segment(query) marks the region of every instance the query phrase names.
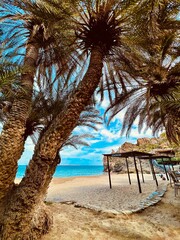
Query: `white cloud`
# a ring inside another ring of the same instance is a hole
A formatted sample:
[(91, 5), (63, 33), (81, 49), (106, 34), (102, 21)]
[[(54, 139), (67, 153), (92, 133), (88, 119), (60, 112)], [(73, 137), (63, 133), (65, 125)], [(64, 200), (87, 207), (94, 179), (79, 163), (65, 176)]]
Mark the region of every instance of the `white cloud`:
[(145, 133), (143, 129), (142, 130), (139, 134), (138, 129), (139, 128), (132, 128), (131, 132), (130, 133), (130, 138), (138, 138), (149, 137), (153, 137), (152, 130), (151, 129), (147, 129), (147, 130)]
[(2, 131), (3, 125), (0, 121), (0, 134)]
[(25, 144), (25, 149), (26, 149), (30, 151), (34, 151), (34, 145), (31, 138), (29, 137), (28, 137)]
[(100, 150), (98, 151), (102, 153), (100, 154), (105, 154), (110, 153), (113, 151), (111, 150), (117, 151), (120, 146), (120, 144), (116, 144), (112, 145), (104, 147), (103, 146), (97, 150)]
[(104, 98), (102, 102), (100, 102), (100, 98), (101, 98), (100, 94), (96, 94), (95, 97), (95, 99), (98, 104), (98, 106), (104, 110), (106, 110), (106, 109), (109, 105), (109, 101), (107, 93), (104, 93)]
[(73, 134), (82, 134), (87, 133), (90, 134), (88, 133), (94, 134), (95, 133), (95, 129), (85, 126), (79, 126), (75, 128), (73, 132)]
[(28, 137), (25, 144), (25, 149), (18, 163), (20, 165), (26, 165), (32, 157), (34, 150), (34, 145), (31, 138), (29, 137)]
[(110, 131), (106, 129), (102, 129), (100, 132), (100, 134), (107, 140), (105, 141), (111, 142), (117, 137)]
[(75, 158), (79, 157), (82, 153), (82, 146), (77, 149), (76, 149), (72, 147), (68, 147), (70, 146), (64, 148), (60, 151), (60, 155), (63, 157)]
[[(115, 115), (113, 119), (112, 118), (111, 123), (113, 123), (117, 121), (121, 123), (121, 125), (124, 119), (124, 116), (127, 109), (123, 109), (122, 111)], [(138, 126), (139, 121), (139, 117), (137, 117), (134, 122), (133, 125), (134, 126)]]
[(100, 103), (100, 107), (101, 107), (105, 110), (106, 110), (110, 103), (108, 99), (109, 98), (104, 98), (104, 100)]
[[(111, 121), (112, 124), (113, 122), (118, 121), (122, 123), (123, 121), (124, 116), (125, 112), (125, 110), (122, 110), (122, 111), (116, 114)], [(107, 116), (108, 116), (108, 115), (107, 114)]]
[(89, 145), (95, 144), (101, 141), (99, 140), (101, 139), (89, 139), (88, 141)]

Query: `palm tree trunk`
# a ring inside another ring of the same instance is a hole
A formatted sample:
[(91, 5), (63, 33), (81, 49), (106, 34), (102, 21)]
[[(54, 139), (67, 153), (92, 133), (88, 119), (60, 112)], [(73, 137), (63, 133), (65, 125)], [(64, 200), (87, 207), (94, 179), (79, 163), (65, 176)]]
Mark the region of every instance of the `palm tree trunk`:
[(4, 218), (3, 231), (0, 239), (5, 240), (7, 236), (11, 236), (11, 240), (20, 239), (18, 240), (31, 239), (39, 239), (42, 234), (47, 232), (50, 225), (45, 223), (51, 223), (46, 213), (41, 220), (41, 224), (34, 226), (35, 211), (37, 208), (40, 209), (39, 204), (44, 199), (44, 195), (51, 180), (53, 171), (50, 171), (57, 165), (56, 159), (58, 151), (69, 136), (76, 125), (81, 113), (88, 104), (93, 94), (99, 83), (102, 74), (103, 60), (103, 54), (98, 46), (92, 50), (92, 52), (88, 69), (83, 79), (65, 106), (64, 111), (59, 114), (39, 141), (35, 149), (35, 152), (26, 171), (25, 177), (23, 179), (12, 196)]
[(22, 154), (24, 147), (24, 139), (25, 125), (30, 111), (32, 94), (34, 77), (36, 69), (36, 64), (38, 53), (38, 46), (32, 42), (27, 45), (26, 54), (24, 62), (24, 72), (21, 78), (21, 84), (22, 88), (19, 91), (15, 99), (9, 116), (7, 121), (4, 125), (0, 138), (0, 170), (1, 168), (0, 175), (0, 202), (6, 196), (8, 192), (13, 186), (16, 173), (17, 169), (17, 163), (19, 159)]

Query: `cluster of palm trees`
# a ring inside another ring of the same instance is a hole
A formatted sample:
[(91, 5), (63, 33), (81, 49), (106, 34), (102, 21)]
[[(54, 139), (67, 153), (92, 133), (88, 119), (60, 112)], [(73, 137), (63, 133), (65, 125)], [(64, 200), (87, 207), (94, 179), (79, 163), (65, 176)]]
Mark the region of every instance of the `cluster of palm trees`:
[[(1, 63), (0, 72), (2, 80), (0, 87), (3, 128), (0, 139), (0, 219), (1, 239), (28, 239), (37, 239), (48, 231), (51, 224), (51, 218), (47, 215), (43, 202), (44, 196), (56, 167), (60, 160), (59, 152), (66, 143), (74, 145), (78, 137), (70, 135), (77, 125), (85, 125), (93, 127), (95, 123), (99, 123), (98, 113), (91, 107), (95, 102), (95, 94), (100, 94), (102, 100), (108, 94), (110, 105), (106, 110), (110, 120), (122, 109), (126, 108), (122, 131), (129, 134), (134, 122), (138, 116), (140, 130), (144, 124), (155, 133), (165, 128), (169, 140), (178, 143), (180, 139), (180, 91), (179, 57), (180, 47), (178, 35), (179, 25), (178, 17), (179, 11), (178, 1), (174, 0), (108, 0), (90, 0), (82, 1), (70, 0), (66, 1), (56, 0), (49, 1), (45, 0), (2, 0), (0, 4), (1, 24)], [(18, 161), (23, 152), (25, 140), (36, 131), (38, 131), (34, 153), (24, 176), (19, 185), (14, 185)], [(6, 65), (2, 60), (6, 58)], [(76, 143), (83, 143), (80, 139)]]

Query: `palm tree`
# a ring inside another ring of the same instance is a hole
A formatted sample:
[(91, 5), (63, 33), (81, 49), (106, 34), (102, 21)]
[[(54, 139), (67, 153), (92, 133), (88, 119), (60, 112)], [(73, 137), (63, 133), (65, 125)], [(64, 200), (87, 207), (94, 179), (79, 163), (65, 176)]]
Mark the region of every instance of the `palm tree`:
[[(36, 80), (39, 90), (34, 90), (32, 101), (32, 106), (31, 111), (28, 118), (26, 122), (26, 127), (24, 135), (24, 142), (26, 142), (27, 138), (30, 137), (32, 138), (34, 144), (36, 144), (39, 137), (41, 137), (48, 127), (53, 120), (62, 109), (66, 102), (70, 93), (73, 89), (75, 87), (75, 83), (67, 85), (66, 81), (60, 78), (54, 77), (56, 79), (55, 83), (49, 84), (48, 76), (44, 76), (44, 79), (39, 80), (39, 79)], [(85, 109), (81, 114), (76, 126), (85, 126), (92, 129), (97, 130), (96, 125), (101, 123), (102, 118), (99, 115), (99, 111), (94, 108), (93, 105), (88, 105)], [(89, 146), (89, 145), (84, 139), (93, 137), (93, 135), (88, 133), (80, 134), (76, 135), (72, 133), (59, 151), (60, 152), (64, 146), (71, 146), (76, 148), (80, 145)], [(2, 110), (0, 113), (0, 118), (3, 122), (7, 119), (11, 109), (13, 101), (13, 96), (15, 96), (15, 90), (9, 87), (9, 90), (14, 94), (10, 97), (5, 95), (1, 98), (1, 102)], [(57, 153), (57, 162), (60, 163), (60, 158)], [(54, 173), (56, 166), (55, 164), (52, 170), (52, 174)], [(46, 85), (43, 84), (46, 83)]]
[(1, 170), (0, 175), (0, 200), (4, 198), (8, 192), (12, 189), (17, 168), (17, 163), (22, 153), (24, 145), (24, 136), (26, 121), (29, 115), (31, 108), (31, 102), (34, 83), (34, 78), (37, 73), (40, 74), (53, 64), (56, 64), (56, 68), (59, 73), (61, 73), (69, 66), (71, 69), (71, 62), (69, 56), (70, 49), (69, 42), (71, 42), (70, 31), (66, 31), (68, 24), (69, 5), (63, 5), (63, 1), (58, 1), (59, 11), (53, 11), (53, 4), (47, 4), (47, 1), (36, 2), (31, 0), (25, 1), (18, 1), (4, 0), (0, 2), (1, 22), (1, 26), (3, 33), (1, 40), (3, 44), (2, 54), (3, 58), (11, 58), (11, 62), (20, 62), (23, 68), (23, 72), (20, 79), (21, 87), (17, 92), (11, 110), (3, 127), (0, 144), (0, 156), (1, 160), (0, 165)]
[[(48, 76), (44, 76), (44, 79), (42, 80), (37, 79), (36, 81), (39, 88), (33, 91), (32, 104), (31, 103), (32, 108), (28, 118), (26, 122), (26, 127), (24, 135), (24, 141), (26, 141), (28, 137), (31, 137), (34, 144), (36, 144), (39, 137), (41, 137), (55, 117), (59, 114), (63, 108), (70, 94), (73, 90), (75, 86), (75, 83), (71, 83), (67, 85), (66, 81), (61, 78), (54, 77), (56, 78), (55, 83), (49, 84)], [(99, 111), (94, 108), (95, 103), (91, 104), (92, 105), (87, 106), (81, 114), (76, 126), (85, 126), (97, 130), (96, 125), (101, 123), (102, 118), (99, 115)], [(16, 92), (11, 84), (7, 90), (13, 94), (9, 95), (2, 95), (0, 99), (2, 110), (0, 113), (0, 119), (3, 123), (7, 118), (10, 113)], [(86, 137), (90, 137), (90, 134), (81, 135), (76, 135), (70, 136), (63, 146), (70, 145), (76, 148), (76, 145), (84, 145), (88, 146), (88, 144), (81, 139)], [(9, 72), (10, 78), (15, 72)], [(46, 83), (46, 85), (43, 84)]]
[[(110, 68), (113, 64), (112, 57), (118, 49), (122, 48), (124, 53), (127, 46), (122, 47), (126, 40), (126, 35), (128, 35), (128, 30), (131, 18), (131, 12), (136, 1), (131, 2), (127, 1), (88, 1), (80, 2), (78, 10), (74, 18), (74, 22), (77, 27), (76, 34), (80, 55), (88, 54), (89, 58), (88, 66), (85, 66), (87, 70), (83, 78), (69, 97), (62, 111), (55, 117), (41, 137), (36, 145), (33, 157), (26, 171), (26, 174), (11, 196), (9, 200), (8, 208), (4, 215), (2, 239), (6, 239), (6, 236), (11, 235), (13, 239), (21, 239), (25, 236), (36, 239), (46, 232), (51, 222), (48, 216), (44, 211), (42, 201), (50, 179), (52, 178), (50, 169), (56, 164), (56, 157), (59, 150), (67, 140), (73, 130), (76, 126), (81, 113), (90, 102), (91, 98), (101, 81), (103, 63), (108, 62), (106, 69)], [(117, 79), (114, 77), (112, 81), (116, 85)], [(80, 12), (80, 19), (77, 17)], [(34, 213), (38, 210), (38, 215)], [(107, 87), (110, 85), (106, 82)], [(38, 209), (37, 205), (41, 206)], [(38, 222), (38, 225), (33, 225)]]
[[(135, 36), (136, 42), (133, 46), (132, 63), (130, 71), (139, 79), (139, 84), (120, 95), (116, 98), (107, 111), (111, 110), (109, 122), (122, 109), (127, 108), (124, 118), (122, 129), (122, 135), (125, 131), (128, 136), (135, 120), (139, 117), (139, 130), (141, 130), (145, 124), (147, 128), (152, 128), (154, 135), (165, 128), (167, 136), (169, 140), (178, 143), (180, 139), (180, 120), (179, 116), (180, 102), (180, 79), (179, 75), (180, 65), (178, 60), (179, 52), (179, 40), (177, 30), (178, 21), (170, 18), (172, 14), (176, 17), (178, 3), (167, 0), (164, 4), (158, 5), (154, 0), (149, 11), (147, 5), (139, 9), (144, 10), (140, 15), (143, 19), (142, 23), (149, 23), (145, 26), (150, 29), (149, 32), (145, 31), (138, 38), (139, 34)], [(146, 28), (142, 26), (141, 30)], [(121, 55), (120, 54), (119, 60), (120, 62)]]

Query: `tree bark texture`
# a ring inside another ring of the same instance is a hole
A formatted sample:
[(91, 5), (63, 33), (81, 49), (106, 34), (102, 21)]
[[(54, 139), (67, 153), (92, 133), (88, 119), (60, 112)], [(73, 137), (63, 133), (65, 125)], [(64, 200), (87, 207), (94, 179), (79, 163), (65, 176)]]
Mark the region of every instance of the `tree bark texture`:
[[(45, 204), (43, 200), (49, 185), (51, 181), (57, 165), (61, 162), (61, 159), (58, 152), (56, 157), (52, 164), (49, 168), (47, 172), (47, 176), (46, 180), (45, 185), (38, 197), (39, 201), (36, 198), (36, 202), (33, 202), (33, 199), (31, 198), (31, 194), (37, 194), (31, 192), (30, 188), (29, 191), (28, 198), (24, 197), (24, 188), (14, 187), (8, 197), (6, 203), (4, 203), (5, 209), (3, 216), (1, 214), (1, 218), (7, 223), (0, 226), (0, 239), (12, 240), (13, 239), (21, 239), (25, 240), (40, 239), (42, 235), (46, 234), (51, 229), (52, 223), (52, 217)], [(21, 215), (20, 220), (22, 221), (18, 221), (19, 217), (19, 213)], [(21, 218), (24, 215), (25, 219)], [(15, 221), (17, 223), (14, 225)]]
[(0, 175), (0, 201), (3, 199), (13, 186), (16, 173), (17, 169), (17, 163), (24, 149), (24, 136), (26, 121), (29, 115), (30, 110), (31, 106), (31, 102), (33, 86), (34, 77), (36, 69), (36, 64), (38, 53), (38, 45), (31, 43), (29, 43), (26, 50), (26, 55), (24, 61), (24, 72), (21, 78), (21, 84), (22, 88), (19, 91), (16, 96), (10, 113), (7, 121), (4, 125), (0, 138), (0, 170), (1, 168)]
[[(81, 113), (88, 104), (99, 83), (102, 74), (103, 60), (103, 54), (99, 48), (93, 48), (88, 69), (83, 79), (75, 91), (73, 95), (71, 95), (64, 109), (55, 119), (41, 138), (36, 146), (34, 154), (26, 171), (25, 177), (22, 180), (12, 196), (10, 205), (7, 210), (4, 219), (4, 223), (2, 227), (1, 236), (2, 240), (8, 239), (7, 236), (11, 236), (11, 240), (40, 239), (42, 234), (48, 231), (50, 224), (45, 224), (46, 222), (50, 222), (47, 217), (43, 220), (44, 226), (42, 223), (39, 231), (33, 227), (34, 215), (35, 209), (39, 206), (39, 202), (43, 201), (49, 184), (52, 178), (52, 175), (58, 163), (57, 153), (63, 144), (67, 139), (76, 125)], [(41, 229), (45, 226), (44, 230)]]

